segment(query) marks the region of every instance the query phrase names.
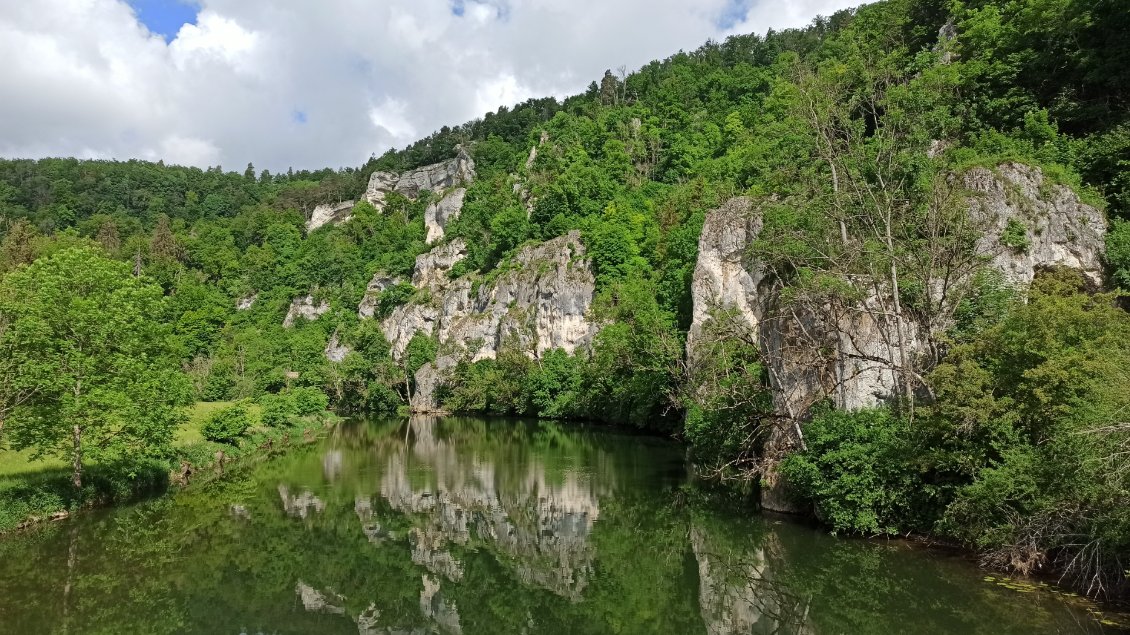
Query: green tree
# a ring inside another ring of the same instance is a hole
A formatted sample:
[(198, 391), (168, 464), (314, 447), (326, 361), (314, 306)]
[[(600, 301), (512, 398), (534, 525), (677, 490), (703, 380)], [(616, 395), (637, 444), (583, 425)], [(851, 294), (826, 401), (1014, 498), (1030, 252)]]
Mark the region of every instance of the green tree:
[(74, 486), (81, 489), (84, 465), (91, 461), (122, 466), (139, 459), (166, 456), (175, 429), (182, 417), (176, 407), (184, 402), (188, 391), (187, 380), (179, 370), (168, 327), (161, 323), (162, 303), (160, 287), (133, 277), (127, 264), (110, 260), (97, 250), (82, 247), (65, 249), (8, 275), (0, 284), (0, 320), (13, 325), (11, 348), (42, 379), (34, 396), (10, 416), (12, 442), (17, 449), (34, 448), (37, 456), (48, 454), (70, 459)]

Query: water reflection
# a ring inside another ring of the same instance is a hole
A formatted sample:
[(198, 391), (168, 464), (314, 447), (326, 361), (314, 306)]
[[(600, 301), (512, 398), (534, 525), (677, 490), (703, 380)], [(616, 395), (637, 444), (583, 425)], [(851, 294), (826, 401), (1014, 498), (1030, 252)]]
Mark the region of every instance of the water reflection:
[(815, 530), (756, 517), (731, 500), (721, 503), (688, 486), (681, 448), (656, 440), (544, 423), (418, 418), (344, 426), (320, 444), (297, 449), (216, 483), (195, 485), (176, 496), (128, 509), (97, 514), (0, 541), (0, 633), (50, 632), (447, 634), (508, 633), (703, 633), (714, 635), (761, 633), (1010, 633), (1103, 632), (1097, 621), (1049, 596), (1016, 594), (982, 581), (982, 573), (963, 561), (887, 544), (832, 539)]
[[(545, 460), (533, 454), (525, 460), (496, 463), (485, 453), (458, 452), (453, 441), (437, 438), (435, 417), (417, 417), (409, 421), (411, 444), (387, 449), (380, 494), (392, 510), (421, 519), (409, 532), (413, 562), (427, 568), (431, 573), (458, 582), (463, 576), (463, 565), (446, 549), (448, 545), (467, 545), (472, 539), (489, 545), (504, 559), (513, 563), (519, 580), (575, 601), (580, 600), (592, 570), (593, 552), (588, 539), (595, 520), (599, 517), (599, 499), (615, 490), (614, 464), (597, 449), (595, 465), (565, 468), (550, 478)], [(602, 470), (594, 475), (590, 470)]]

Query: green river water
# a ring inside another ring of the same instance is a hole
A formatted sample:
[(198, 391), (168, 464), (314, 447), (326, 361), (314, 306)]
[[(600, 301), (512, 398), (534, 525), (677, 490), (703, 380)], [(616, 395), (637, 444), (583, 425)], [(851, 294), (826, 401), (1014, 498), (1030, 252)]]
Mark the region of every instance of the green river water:
[(756, 515), (740, 504), (705, 495), (692, 484), (681, 447), (661, 440), (555, 423), (420, 418), (344, 423), (323, 440), (162, 498), (127, 508), (96, 512), (0, 539), (0, 633), (185, 633), (518, 634), (953, 633), (1115, 633), (1080, 605), (1040, 586), (1002, 582), (963, 558), (890, 542), (836, 539), (810, 527)]

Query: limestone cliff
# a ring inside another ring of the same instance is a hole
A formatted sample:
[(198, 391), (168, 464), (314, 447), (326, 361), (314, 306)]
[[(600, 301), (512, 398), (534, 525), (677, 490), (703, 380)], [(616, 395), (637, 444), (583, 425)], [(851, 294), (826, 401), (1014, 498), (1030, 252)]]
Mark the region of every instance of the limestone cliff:
[(589, 344), (598, 327), (587, 316), (595, 289), (595, 281), (577, 231), (540, 244), (524, 248), (485, 281), (472, 275), (451, 280), (447, 272), (466, 256), (466, 245), (460, 240), (452, 241), (418, 257), (412, 284), (422, 291), (415, 300), (396, 309), (380, 325), (398, 360), (416, 332), (437, 338), (441, 357), (416, 373), (417, 394), (413, 396), (413, 408), (423, 411), (435, 410), (434, 390), (460, 358), (475, 361), (494, 358), (504, 344), (535, 358), (552, 349), (560, 348), (570, 353)]
[[(753, 333), (768, 372), (776, 410), (784, 422), (773, 430), (763, 458), (763, 480), (774, 484), (773, 461), (803, 442), (802, 424), (812, 406), (826, 399), (845, 411), (873, 407), (897, 396), (902, 370), (916, 375), (928, 371), (929, 360), (936, 359), (938, 336), (952, 324), (952, 311), (972, 280), (968, 272), (951, 279), (929, 281), (939, 310), (927, 320), (908, 311), (895, 312), (888, 283), (857, 275), (844, 276), (844, 281), (860, 299), (849, 302), (799, 301), (758, 259), (753, 245), (762, 227), (760, 212), (751, 200), (737, 197), (708, 215), (700, 239), (698, 260), (692, 281), (693, 321), (688, 337), (688, 361), (696, 364), (696, 350), (709, 324), (722, 313)], [(1100, 211), (1082, 202), (1069, 188), (1048, 183), (1038, 168), (1007, 162), (994, 170), (974, 169), (963, 176), (970, 219), (979, 236), (971, 262), (1000, 272), (1006, 284), (1025, 289), (1040, 269), (1059, 266), (1077, 268), (1095, 283), (1100, 283), (1106, 221)], [(763, 492), (763, 505), (782, 511), (790, 511), (779, 486)]]
[[(458, 217), (462, 207), (467, 185), (474, 181), (475, 169), (473, 160), (464, 148), (459, 147), (455, 159), (425, 166), (399, 174), (390, 172), (375, 172), (371, 175), (362, 199), (383, 211), (388, 193), (395, 192), (411, 200), (417, 200), (424, 190), (432, 192), (436, 199), (426, 210), (427, 243), (432, 243), (443, 238), (445, 229), (448, 223)], [(328, 224), (339, 225), (351, 221), (355, 200), (348, 200), (334, 203), (319, 204), (315, 207), (305, 225), (308, 234)]]
[[(1078, 269), (1097, 286), (1102, 282), (1102, 259), (1105, 249), (1106, 220), (1101, 211), (1083, 203), (1069, 187), (1047, 183), (1040, 169), (1016, 163), (1005, 163), (994, 171), (982, 168), (972, 170), (964, 177), (967, 188), (976, 195), (970, 199), (973, 217), (986, 229), (977, 247), (978, 251), (991, 259), (991, 265), (1003, 273), (1007, 283), (1029, 285), (1040, 268), (1055, 265)], [(1010, 223), (1023, 229), (1026, 247), (1007, 246), (1002, 239)]]
[(388, 172), (376, 172), (371, 175), (363, 199), (378, 209), (384, 208), (388, 194), (395, 192), (415, 201), (425, 189), (431, 192), (438, 198), (425, 210), (425, 225), (427, 229), (427, 242), (431, 244), (443, 238), (447, 224), (459, 216), (466, 191), (464, 186), (469, 185), (475, 178), (475, 166), (473, 160), (464, 148), (458, 147), (456, 158), (399, 174)]

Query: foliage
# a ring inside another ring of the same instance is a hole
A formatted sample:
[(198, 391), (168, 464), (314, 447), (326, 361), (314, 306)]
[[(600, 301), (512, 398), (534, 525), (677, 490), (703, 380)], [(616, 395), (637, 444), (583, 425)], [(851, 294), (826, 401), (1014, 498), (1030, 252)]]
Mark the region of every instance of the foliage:
[(684, 396), (687, 412), (683, 433), (692, 450), (692, 456), (704, 471), (722, 478), (754, 474), (765, 439), (776, 420), (766, 370), (762, 363), (757, 334), (742, 319), (735, 309), (714, 311), (695, 337), (693, 359), (685, 381)]
[(246, 406), (242, 404), (236, 404), (217, 411), (208, 417), (201, 429), (202, 434), (206, 440), (218, 443), (235, 444), (253, 424), (250, 414)]
[(1050, 562), (1096, 593), (1110, 592), (1125, 584), (1125, 573), (1117, 562), (1130, 546), (1130, 537), (1125, 510), (1130, 481), (1120, 463), (1123, 449), (1130, 439), (1122, 422), (1130, 401), (1125, 389), (1130, 361), (1130, 316), (1115, 306), (1112, 294), (1087, 295), (1078, 273), (1062, 272), (1036, 280), (1026, 304), (1016, 306), (1001, 322), (973, 342), (954, 351), (950, 360), (936, 371), (937, 413), (948, 425), (948, 434), (960, 434), (973, 442), (956, 457), (974, 477), (957, 492), (942, 524), (943, 530), (989, 551), (995, 562), (1032, 570)]
[(1027, 237), (1027, 229), (1024, 224), (1014, 218), (1009, 218), (1008, 222), (1000, 237), (1001, 244), (1017, 252), (1024, 252), (1028, 249), (1030, 242)]
[(259, 396), (256, 401), (261, 407), (260, 420), (263, 425), (274, 428), (285, 426), (298, 414), (295, 402), (290, 393), (283, 393), (273, 394), (269, 393)]
[(673, 407), (683, 350), (683, 342), (675, 327), (673, 316), (658, 305), (652, 284), (636, 278), (615, 284), (597, 298), (594, 308), (595, 318), (609, 322), (594, 338), (592, 355), (584, 369), (582, 403), (585, 414), (598, 420), (627, 423), (639, 427), (668, 431), (675, 426)]
[(9, 344), (20, 355), (21, 367), (38, 380), (36, 395), (11, 414), (11, 438), (15, 448), (35, 448), (37, 455), (49, 454), (63, 457), (74, 464), (74, 485), (80, 487), (84, 460), (108, 464), (123, 464), (166, 455), (180, 417), (177, 407), (186, 401), (187, 385), (176, 364), (177, 356), (168, 327), (156, 318), (161, 315), (162, 300), (160, 288), (131, 275), (127, 266), (89, 248), (66, 249), (7, 275), (0, 285), (0, 321), (10, 325)]
[(1107, 247), (1106, 260), (1111, 280), (1116, 285), (1125, 290), (1130, 290), (1130, 221), (1115, 220), (1107, 237)]
[(805, 426), (805, 451), (786, 458), (782, 468), (803, 499), (814, 504), (820, 516), (838, 530), (865, 533), (937, 532), (983, 550), (993, 564), (1033, 572), (1052, 564), (1094, 594), (1117, 592), (1127, 581), (1118, 560), (1130, 547), (1125, 501), (1130, 482), (1120, 462), (1130, 434), (1121, 420), (1130, 403), (1125, 388), (1130, 359), (1130, 316), (1117, 307), (1111, 294), (1088, 295), (1078, 273), (1060, 272), (1037, 278), (1025, 303), (1010, 303), (998, 322), (968, 333), (928, 378), (936, 401), (920, 410), (914, 422), (885, 409), (847, 413), (824, 410)]
[(328, 398), (320, 389), (313, 387), (297, 387), (288, 392), (289, 397), (293, 400), (295, 413), (299, 416), (311, 416), (324, 412), (328, 406)]
[(815, 504), (817, 516), (837, 531), (867, 534), (895, 534), (920, 525), (913, 516), (920, 508), (921, 483), (912, 464), (907, 461), (909, 448), (904, 445), (908, 424), (886, 409), (869, 410), (852, 413), (826, 409), (816, 415), (805, 427), (805, 452), (789, 455), (780, 468), (801, 497)]

